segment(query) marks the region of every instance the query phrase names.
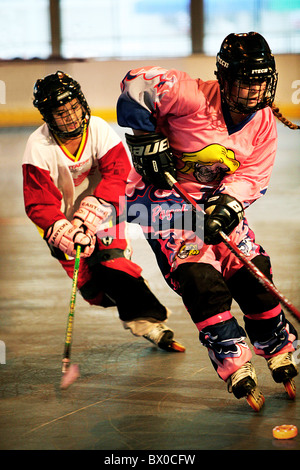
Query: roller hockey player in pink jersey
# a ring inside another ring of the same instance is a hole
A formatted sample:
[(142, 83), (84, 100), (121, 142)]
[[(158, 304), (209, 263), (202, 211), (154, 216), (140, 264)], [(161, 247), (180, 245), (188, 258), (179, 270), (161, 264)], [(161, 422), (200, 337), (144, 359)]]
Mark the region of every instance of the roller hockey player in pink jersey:
[[(126, 139), (135, 167), (131, 172), (127, 189), (129, 221), (140, 224), (157, 258), (158, 264), (167, 282), (182, 298), (188, 312), (199, 331), (200, 342), (208, 349), (209, 357), (219, 377), (227, 382), (228, 390), (238, 398), (245, 397), (252, 408), (258, 411), (264, 402), (251, 359), (252, 355), (246, 340), (246, 332), (255, 352), (266, 360), (275, 382), (284, 383), (289, 396), (295, 397), (294, 378), (298, 373), (293, 354), (297, 331), (287, 319), (278, 302), (247, 270), (222, 242), (219, 231), (223, 231), (268, 278), (272, 280), (270, 258), (257, 242), (244, 214), (247, 208), (266, 192), (274, 161), (277, 143), (276, 121), (274, 115), (291, 128), (300, 128), (284, 118), (273, 104), (277, 81), (274, 58), (266, 41), (260, 34), (252, 32), (245, 34), (231, 34), (225, 38), (217, 55), (217, 80), (205, 81), (190, 78), (189, 74), (176, 70), (168, 70), (158, 67), (144, 67), (129, 71), (121, 83), (122, 92), (117, 103), (118, 125), (133, 129), (133, 135), (126, 133)], [(179, 232), (177, 220), (188, 210), (187, 204), (172, 188), (164, 174), (167, 170), (191, 196), (204, 206), (204, 238), (196, 231), (192, 239), (189, 230)], [(236, 300), (244, 315), (245, 331), (231, 314), (232, 298)], [(173, 216), (173, 223), (168, 230), (162, 226), (162, 219)], [(146, 218), (141, 218), (141, 204), (148, 208)], [(139, 207), (139, 215), (135, 214), (135, 207)]]
[(34, 223), (49, 246), (51, 253), (60, 263), (68, 275), (72, 279), (74, 267), (75, 245), (81, 245), (81, 264), (78, 280), (78, 288), (82, 296), (89, 304), (104, 307), (116, 306), (123, 326), (137, 336), (143, 336), (161, 348), (167, 350), (185, 350), (173, 340), (174, 333), (163, 323), (167, 320), (168, 311), (151, 292), (141, 274), (141, 268), (131, 261), (131, 249), (126, 234), (126, 223), (124, 213), (124, 202), (126, 182), (131, 166), (129, 159), (121, 140), (112, 128), (100, 117), (91, 116), (90, 109), (79, 85), (75, 80), (64, 72), (59, 71), (36, 81), (34, 89), (34, 105), (40, 112), (45, 123), (29, 136), (23, 159), (23, 183), (25, 207), (27, 215)]

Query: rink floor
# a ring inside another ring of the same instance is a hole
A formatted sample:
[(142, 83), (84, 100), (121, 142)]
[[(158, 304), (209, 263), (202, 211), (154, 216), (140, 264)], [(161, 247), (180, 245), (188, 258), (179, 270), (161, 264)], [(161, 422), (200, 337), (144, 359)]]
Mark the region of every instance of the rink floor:
[[(282, 386), (274, 383), (263, 359), (255, 356), (253, 360), (266, 401), (262, 411), (256, 414), (244, 400), (236, 400), (213, 370), (206, 351), (199, 343), (197, 331), (185, 310), (180, 298), (169, 289), (158, 270), (154, 257), (143, 239), (135, 237), (132, 241), (134, 252), (133, 260), (141, 265), (153, 291), (173, 311), (168, 325), (176, 332), (176, 338), (186, 346), (186, 353), (168, 353), (157, 349), (144, 339), (138, 339), (122, 328), (116, 309), (101, 309), (89, 306), (77, 295), (72, 356), (72, 362), (80, 365), (81, 376), (66, 392), (60, 389), (62, 355), (72, 282), (52, 257), (33, 224), (27, 218), (23, 209), (21, 162), (26, 140), (33, 129), (0, 129), (0, 225), (1, 280), (0, 355), (0, 450), (103, 450), (100, 462), (116, 454), (130, 456), (140, 449), (156, 455), (169, 450), (175, 455), (182, 453), (193, 455), (202, 450), (300, 450), (300, 435), (291, 440), (275, 440), (272, 436), (272, 427), (283, 424), (295, 424), (300, 431), (300, 400), (289, 400)], [(258, 240), (271, 256), (276, 285), (296, 307), (300, 309), (300, 261), (299, 158), (300, 134), (279, 124), (279, 150), (269, 189), (265, 197), (258, 201), (248, 210), (248, 218)], [(242, 325), (242, 314), (234, 303), (233, 312)], [(287, 316), (299, 330), (299, 324), (287, 312)], [(299, 390), (299, 375), (295, 381)]]

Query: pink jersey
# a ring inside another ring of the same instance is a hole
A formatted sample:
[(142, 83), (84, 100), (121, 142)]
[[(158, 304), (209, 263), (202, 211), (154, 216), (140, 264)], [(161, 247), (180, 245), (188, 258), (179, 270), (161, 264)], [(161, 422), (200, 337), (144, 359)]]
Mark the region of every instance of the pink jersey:
[[(129, 72), (121, 83), (122, 93), (118, 102), (118, 121), (121, 126), (152, 132), (161, 132), (168, 137), (170, 145), (176, 158), (177, 178), (187, 191), (195, 197), (204, 200), (213, 193), (223, 192), (236, 198), (247, 207), (266, 192), (274, 162), (277, 145), (277, 132), (275, 119), (269, 107), (252, 114), (241, 124), (233, 125), (229, 113), (222, 104), (218, 81), (203, 81), (199, 79), (193, 79), (186, 73), (175, 70), (168, 70), (158, 67), (143, 67)], [(139, 187), (141, 178), (133, 170), (130, 176), (131, 186)], [(129, 185), (129, 193), (133, 189)]]
[(92, 116), (88, 127), (83, 135), (81, 144), (75, 157), (49, 132), (48, 126), (44, 124), (31, 134), (28, 140), (23, 159), (24, 198), (26, 211), (31, 220), (41, 229), (45, 230), (56, 221), (65, 217), (71, 221), (74, 212), (78, 207), (83, 197), (93, 194), (114, 205), (118, 215), (119, 209), (119, 198), (124, 195), (127, 177), (131, 167), (130, 161), (119, 136), (104, 120), (98, 117)]

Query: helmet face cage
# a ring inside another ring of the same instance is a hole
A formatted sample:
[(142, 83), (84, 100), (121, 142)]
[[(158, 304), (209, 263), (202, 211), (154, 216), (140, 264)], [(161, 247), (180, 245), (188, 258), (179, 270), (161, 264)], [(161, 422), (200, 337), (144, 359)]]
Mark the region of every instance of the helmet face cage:
[(267, 106), (271, 106), (274, 100), (275, 96), (278, 75), (275, 68), (275, 61), (267, 43), (263, 37), (257, 33), (250, 33), (246, 34), (231, 34), (225, 39), (217, 56), (217, 70), (216, 75), (219, 81), (222, 99), (228, 106), (230, 110), (246, 114), (252, 113)]
[[(88, 124), (90, 117), (90, 109), (82, 92), (79, 84), (73, 78), (61, 71), (57, 71), (55, 74), (49, 75), (42, 79), (37, 80), (34, 87), (34, 99), (33, 104), (40, 112), (51, 131), (60, 137), (71, 138), (76, 137), (83, 133), (84, 127)], [(64, 112), (64, 116), (68, 113), (68, 118), (74, 123), (80, 121), (80, 125), (70, 132), (66, 126), (60, 125), (58, 126), (53, 114), (58, 108), (72, 102), (75, 98), (80, 104), (82, 112), (80, 119), (73, 106)]]

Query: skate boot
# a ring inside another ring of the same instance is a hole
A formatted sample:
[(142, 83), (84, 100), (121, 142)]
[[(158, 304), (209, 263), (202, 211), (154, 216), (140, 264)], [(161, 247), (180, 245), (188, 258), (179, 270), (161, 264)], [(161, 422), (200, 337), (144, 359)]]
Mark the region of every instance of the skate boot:
[(296, 386), (293, 378), (298, 374), (298, 370), (292, 352), (280, 354), (267, 359), (267, 363), (270, 370), (273, 378), (276, 383), (283, 383), (285, 389), (288, 395), (291, 399), (295, 399), (296, 395)]
[(185, 351), (185, 347), (176, 341), (174, 339), (174, 332), (163, 324), (162, 323), (156, 325), (148, 334), (144, 335), (144, 339), (145, 338), (160, 348), (166, 351), (170, 351), (183, 352)]
[(227, 379), (228, 391), (234, 394), (235, 397), (239, 399), (245, 396), (248, 403), (255, 411), (259, 411), (262, 407), (265, 401), (264, 397), (259, 389), (257, 385), (257, 379), (256, 375), (255, 370), (251, 362), (247, 362), (242, 366)]

